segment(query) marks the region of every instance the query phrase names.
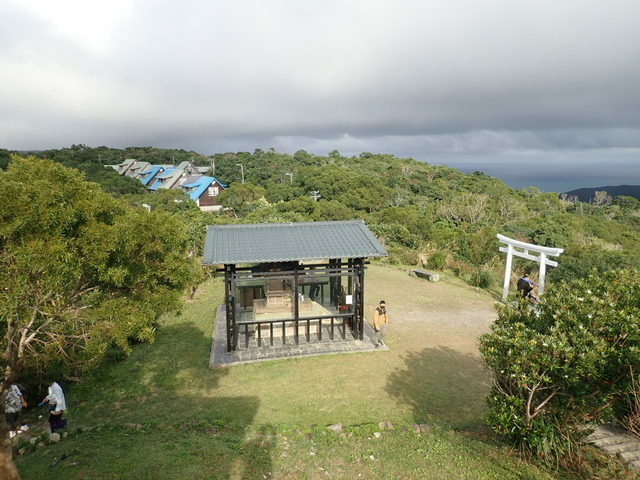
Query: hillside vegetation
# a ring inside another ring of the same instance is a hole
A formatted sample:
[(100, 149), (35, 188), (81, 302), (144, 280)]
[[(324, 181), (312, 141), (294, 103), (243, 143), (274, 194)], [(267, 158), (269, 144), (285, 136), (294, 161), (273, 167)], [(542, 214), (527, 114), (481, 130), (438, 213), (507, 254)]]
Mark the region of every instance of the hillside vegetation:
[[(78, 168), (100, 180), (102, 188), (122, 198), (115, 200), (73, 172), (44, 160), (13, 158), (3, 177), (15, 183), (5, 201), (14, 224), (38, 235), (48, 223), (56, 227), (54, 239), (109, 232), (111, 219), (97, 215), (106, 226), (87, 229), (83, 207), (102, 208), (110, 202), (149, 223), (148, 234), (170, 249), (149, 255), (155, 259), (175, 257), (181, 266), (179, 288), (190, 285), (192, 298), (183, 304), (183, 316), (150, 311), (149, 338), (127, 337), (107, 348), (103, 363), (70, 391), (70, 420), (91, 430), (71, 430), (72, 435), (55, 448), (19, 445), (25, 455), (18, 464), (27, 477), (43, 479), (51, 454), (76, 456), (63, 473), (78, 473), (85, 478), (103, 478), (111, 472), (135, 472), (137, 478), (204, 478), (220, 473), (220, 478), (269, 477), (274, 470), (283, 478), (323, 478), (335, 458), (346, 459), (333, 478), (354, 478), (356, 472), (371, 478), (388, 478), (389, 468), (403, 478), (544, 478), (548, 472), (534, 463), (523, 464), (480, 426), (490, 382), (477, 351), (477, 338), (495, 318), (490, 295), (464, 285), (463, 281), (489, 289), (501, 275), (502, 263), (495, 236), (498, 232), (530, 242), (567, 248), (551, 275), (558, 287), (571, 288), (559, 281), (640, 263), (639, 202), (626, 196), (597, 204), (574, 202), (531, 188), (516, 191), (483, 173), (463, 174), (453, 169), (368, 152), (349, 159), (334, 152), (323, 158), (302, 151), (289, 155), (261, 151), (189, 157), (193, 162), (215, 164), (215, 175), (228, 186), (219, 199), (226, 208), (221, 214), (203, 212), (180, 190), (134, 191), (104, 165), (129, 151), (74, 146), (69, 149), (37, 153)], [(343, 220), (361, 217), (384, 243), (391, 254), (382, 263), (423, 266), (447, 272), (440, 284), (428, 284), (381, 265), (371, 265), (368, 276), (368, 303), (384, 295), (398, 314), (389, 336), (390, 354), (295, 360), (287, 370), (278, 362), (213, 371), (205, 366), (210, 346), (212, 306), (221, 303), (222, 284), (217, 278), (196, 289), (204, 278), (195, 262), (202, 249), (204, 226), (211, 223)], [(119, 255), (116, 247), (114, 258), (106, 258), (103, 277), (127, 288), (127, 266), (144, 273), (148, 270)], [(137, 150), (141, 159), (159, 163), (174, 153), (151, 148)], [(154, 245), (140, 235), (126, 234), (123, 240), (143, 242), (127, 249), (133, 254)], [(75, 207), (69, 207), (67, 190), (93, 192)], [(513, 361), (505, 356), (493, 380), (504, 374), (514, 379)], [(23, 190), (52, 203), (46, 209), (17, 195)], [(412, 423), (429, 422), (427, 436), (411, 437)], [(345, 424), (344, 437), (327, 433), (326, 425), (337, 421)], [(392, 433), (380, 435), (379, 419), (394, 422)], [(583, 478), (615, 478), (611, 473), (590, 474), (578, 468)], [(24, 207), (33, 210), (33, 223), (20, 223)], [(61, 222), (50, 216), (59, 210), (72, 220)], [(86, 244), (99, 258), (108, 249)], [(548, 315), (554, 322), (566, 303), (561, 304)], [(154, 339), (156, 343), (131, 348), (131, 343)], [(525, 438), (547, 442), (546, 435), (531, 436), (527, 430)], [(91, 256), (77, 258), (91, 271)], [(42, 390), (33, 374), (30, 392)], [(151, 213), (125, 205), (151, 205)], [(511, 328), (496, 345), (509, 344)], [(175, 249), (163, 237), (176, 237)], [(532, 329), (539, 328), (537, 317), (531, 316)], [(157, 455), (171, 445), (172, 455)], [(590, 310), (573, 309), (596, 319)], [(24, 299), (32, 298), (25, 282)], [(62, 256), (66, 266), (77, 260)], [(637, 339), (622, 332), (620, 339)], [(626, 293), (628, 282), (618, 282)], [(614, 338), (604, 331), (604, 341)], [(505, 460), (487, 463), (486, 458)], [(582, 305), (585, 295), (575, 298)]]
[[(210, 223), (245, 222), (276, 222), (363, 219), (390, 251), (387, 262), (424, 266), (431, 269), (450, 271), (476, 286), (487, 288), (497, 284), (501, 274), (503, 260), (498, 252), (497, 233), (537, 244), (565, 248), (559, 267), (550, 272), (551, 280), (571, 279), (595, 268), (602, 271), (617, 267), (640, 265), (640, 201), (623, 195), (597, 205), (559, 198), (556, 193), (544, 193), (533, 187), (516, 190), (481, 172), (465, 174), (454, 169), (383, 154), (364, 153), (347, 159), (334, 150), (326, 157), (299, 151), (292, 155), (257, 149), (253, 152), (224, 153), (207, 156), (181, 150), (164, 150), (150, 147), (125, 149), (91, 148), (79, 145), (67, 149), (44, 151), (37, 154), (80, 169), (112, 193), (123, 194), (134, 204), (148, 203), (155, 209), (168, 210), (186, 219), (191, 228), (194, 251), (201, 247), (204, 224)], [(200, 165), (215, 165), (215, 176), (230, 186), (221, 196), (221, 201), (229, 210), (220, 215), (200, 213), (186, 195), (179, 191), (161, 192), (152, 195), (129, 187), (134, 180), (119, 176), (101, 165), (117, 163), (126, 157), (157, 163), (169, 163), (188, 160)], [(531, 262), (516, 262), (516, 271), (533, 267)], [(241, 168), (244, 174), (245, 183), (241, 182)]]

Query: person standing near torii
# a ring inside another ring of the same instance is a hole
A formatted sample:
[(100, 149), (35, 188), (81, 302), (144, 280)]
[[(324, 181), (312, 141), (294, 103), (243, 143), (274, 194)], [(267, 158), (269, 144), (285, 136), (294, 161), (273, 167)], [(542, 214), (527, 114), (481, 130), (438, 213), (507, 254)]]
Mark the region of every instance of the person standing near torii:
[(539, 279), (538, 294), (542, 295), (544, 291), (544, 285), (547, 266), (557, 267), (558, 263), (549, 259), (549, 256), (558, 257), (564, 250), (561, 248), (555, 248), (536, 245), (512, 239), (501, 234), (497, 234), (497, 238), (501, 243), (506, 244), (506, 247), (500, 247), (499, 251), (507, 254), (502, 298), (504, 301), (507, 297), (511, 275), (512, 260), (513, 256), (519, 257), (537, 262), (539, 266)]

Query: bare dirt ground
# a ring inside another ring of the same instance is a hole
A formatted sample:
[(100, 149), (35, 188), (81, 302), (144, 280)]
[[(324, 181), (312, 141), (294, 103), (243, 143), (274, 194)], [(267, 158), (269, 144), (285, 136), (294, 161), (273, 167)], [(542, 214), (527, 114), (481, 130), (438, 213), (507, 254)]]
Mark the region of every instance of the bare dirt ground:
[(446, 279), (436, 282), (410, 277), (407, 269), (373, 266), (367, 269), (365, 283), (366, 315), (369, 320), (379, 300), (385, 300), (391, 323), (389, 338), (394, 350), (409, 351), (418, 349), (444, 347), (466, 354), (478, 355), (477, 340), (478, 336), (489, 331), (489, 326), (496, 317), (494, 308), (495, 300), (482, 290), (471, 287), (456, 279)]

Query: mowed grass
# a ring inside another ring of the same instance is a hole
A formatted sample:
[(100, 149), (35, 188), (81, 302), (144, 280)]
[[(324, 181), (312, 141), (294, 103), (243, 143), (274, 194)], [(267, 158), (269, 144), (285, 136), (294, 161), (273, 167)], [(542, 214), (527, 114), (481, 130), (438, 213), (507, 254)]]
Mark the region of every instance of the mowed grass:
[[(404, 270), (372, 265), (366, 276), (367, 312), (372, 311), (379, 299), (386, 299), (392, 322), (388, 337), (389, 351), (310, 357), (211, 369), (208, 364), (215, 309), (224, 296), (222, 282), (217, 278), (203, 285), (193, 300), (185, 302), (181, 314), (164, 316), (155, 343), (136, 346), (130, 357), (122, 362), (101, 367), (78, 384), (67, 388), (70, 435), (58, 444), (37, 449), (17, 458), (19, 468), (25, 479), (58, 478), (102, 479), (297, 478), (439, 478), (498, 479), (555, 478), (554, 474), (523, 460), (480, 430), (490, 383), (477, 354), (477, 339), (494, 317), (491, 297), (474, 289), (444, 281), (434, 284), (408, 277)], [(410, 424), (427, 423), (433, 427), (426, 433), (412, 433)], [(393, 422), (394, 429), (375, 436), (381, 421)], [(342, 423), (343, 434), (328, 432), (326, 425)], [(48, 464), (65, 453), (70, 456), (51, 469)]]

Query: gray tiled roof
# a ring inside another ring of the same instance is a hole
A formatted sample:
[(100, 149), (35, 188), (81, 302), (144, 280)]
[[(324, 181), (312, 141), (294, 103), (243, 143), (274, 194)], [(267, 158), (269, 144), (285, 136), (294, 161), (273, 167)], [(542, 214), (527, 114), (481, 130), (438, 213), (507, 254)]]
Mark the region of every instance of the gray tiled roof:
[(204, 264), (225, 264), (258, 263), (301, 260), (314, 260), (338, 258), (357, 258), (386, 256), (387, 252), (371, 232), (362, 220), (347, 221), (261, 224), (219, 225), (208, 226), (205, 240), (203, 260)]

